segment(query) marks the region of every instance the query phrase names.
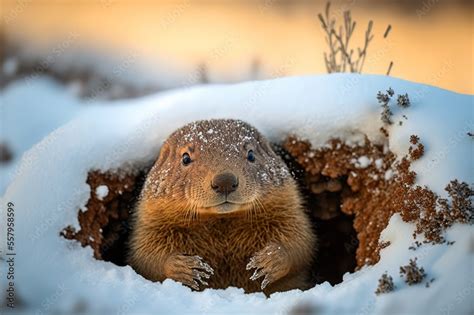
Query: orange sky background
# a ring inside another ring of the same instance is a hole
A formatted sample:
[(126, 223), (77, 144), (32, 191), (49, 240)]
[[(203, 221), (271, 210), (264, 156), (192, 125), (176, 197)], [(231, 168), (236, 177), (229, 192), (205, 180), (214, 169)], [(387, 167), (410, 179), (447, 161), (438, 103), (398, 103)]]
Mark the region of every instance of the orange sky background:
[[(201, 63), (206, 63), (212, 81), (236, 81), (244, 79), (252, 74), (252, 65), (257, 59), (261, 69), (260, 78), (277, 76), (326, 73), (322, 54), (327, 48), (317, 14), (324, 9), (325, 2), (298, 1), (294, 2), (270, 0), (260, 1), (136, 1), (102, 0), (92, 1), (2, 0), (3, 7), (0, 12), (7, 41), (25, 43), (36, 49), (50, 49), (62, 41), (70, 33), (78, 34), (82, 49), (109, 53), (135, 51), (144, 60), (159, 60), (184, 71), (190, 71)], [(334, 2), (332, 11), (336, 14), (346, 8), (351, 10), (353, 18), (358, 22), (352, 44), (362, 45), (362, 37), (369, 19), (373, 19), (375, 37), (369, 48), (364, 73), (385, 74), (390, 61), (395, 62), (390, 75), (414, 81), (426, 83), (459, 92), (473, 94), (473, 10), (471, 5), (455, 5), (447, 1), (416, 1), (407, 6), (397, 2), (363, 1), (353, 1)], [(389, 23), (393, 27), (387, 39), (383, 39), (383, 33)]]

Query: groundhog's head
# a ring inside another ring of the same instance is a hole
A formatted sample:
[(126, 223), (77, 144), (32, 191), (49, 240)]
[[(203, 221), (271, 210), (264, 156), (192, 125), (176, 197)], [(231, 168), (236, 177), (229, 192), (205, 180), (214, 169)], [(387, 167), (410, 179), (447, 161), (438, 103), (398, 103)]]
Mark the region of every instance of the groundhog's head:
[(268, 142), (255, 128), (240, 120), (216, 119), (195, 122), (187, 125), (176, 131), (164, 142), (158, 159), (150, 172), (145, 185), (144, 194), (147, 199), (154, 199), (160, 205), (164, 201), (175, 200), (175, 207), (184, 208), (174, 210), (191, 211), (196, 214), (217, 214), (232, 213), (258, 209), (262, 204), (263, 197), (275, 191), (291, 179), (287, 166), (275, 153)]

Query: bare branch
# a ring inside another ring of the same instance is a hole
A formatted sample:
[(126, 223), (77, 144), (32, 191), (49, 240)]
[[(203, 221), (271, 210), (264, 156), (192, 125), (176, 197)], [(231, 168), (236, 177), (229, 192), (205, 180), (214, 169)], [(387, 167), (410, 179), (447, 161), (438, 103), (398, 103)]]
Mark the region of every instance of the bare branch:
[(390, 24), (388, 25), (383, 37), (386, 38), (387, 38), (387, 37), (389, 34), (391, 29), (391, 25)]
[(390, 75), (391, 70), (393, 66), (393, 61), (390, 62), (386, 75), (388, 75), (386, 76)]
[[(371, 41), (375, 37), (372, 33), (373, 25), (373, 21), (369, 21), (365, 34), (364, 43), (362, 47), (357, 47), (357, 56), (355, 56), (353, 48), (350, 48), (350, 41), (357, 25), (356, 21), (352, 20), (351, 12), (348, 10), (343, 12), (343, 21), (341, 25), (336, 26), (336, 19), (330, 17), (330, 2), (327, 2), (325, 10), (325, 17), (321, 13), (317, 15), (321, 23), (321, 25), (326, 34), (325, 40), (329, 47), (329, 51), (324, 58), (328, 73), (343, 71), (341, 72), (362, 72), (367, 54), (367, 50)], [(385, 32), (384, 37), (388, 36), (391, 27), (390, 24)]]

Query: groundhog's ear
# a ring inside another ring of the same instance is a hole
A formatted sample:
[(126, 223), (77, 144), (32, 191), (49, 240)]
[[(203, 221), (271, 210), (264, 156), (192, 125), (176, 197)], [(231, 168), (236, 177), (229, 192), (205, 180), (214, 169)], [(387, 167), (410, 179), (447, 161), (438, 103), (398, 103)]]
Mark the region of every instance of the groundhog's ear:
[(160, 171), (169, 159), (171, 150), (170, 146), (166, 141), (161, 147), (159, 155), (147, 176), (145, 187), (142, 191), (142, 198), (146, 199), (150, 198), (154, 198), (158, 193), (158, 188), (163, 180), (163, 172)]
[(171, 151), (171, 146), (167, 141), (165, 142), (164, 142), (160, 150), (160, 152), (158, 158), (155, 163), (155, 167), (156, 167), (160, 168), (168, 159), (170, 155)]
[(260, 145), (265, 152), (271, 156), (276, 156), (275, 152), (274, 152), (272, 147), (271, 147), (270, 143), (263, 135), (259, 135), (258, 139), (260, 144)]

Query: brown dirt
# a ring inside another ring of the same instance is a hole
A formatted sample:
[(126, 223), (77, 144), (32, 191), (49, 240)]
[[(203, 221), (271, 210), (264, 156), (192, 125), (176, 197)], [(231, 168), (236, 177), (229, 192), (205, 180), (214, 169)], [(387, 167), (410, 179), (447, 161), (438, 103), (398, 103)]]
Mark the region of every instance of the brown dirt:
[[(143, 184), (144, 172), (132, 173), (126, 173), (91, 171), (88, 176), (87, 182), (91, 188), (91, 195), (86, 207), (85, 211), (79, 210), (78, 215), (80, 230), (76, 231), (73, 227), (69, 226), (64, 229), (60, 234), (67, 239), (73, 239), (79, 241), (83, 247), (89, 246), (93, 249), (95, 258), (101, 260), (112, 261), (119, 265), (125, 265), (125, 243), (128, 237), (129, 228), (128, 223), (129, 217)], [(107, 185), (109, 192), (107, 196), (100, 200), (95, 193), (96, 188), (102, 185)]]
[[(283, 146), (297, 161), (307, 174), (306, 185), (310, 187), (316, 183), (333, 179), (345, 180), (350, 189), (341, 191), (341, 209), (343, 213), (355, 216), (354, 225), (359, 243), (357, 250), (357, 263), (359, 267), (378, 262), (380, 249), (389, 245), (379, 243), (380, 232), (386, 227), (391, 216), (395, 213), (399, 213), (405, 222), (414, 222), (416, 226), (415, 239), (417, 234), (423, 234), (428, 242), (439, 243), (444, 241), (443, 233), (446, 228), (457, 222), (473, 224), (474, 212), (470, 198), (474, 193), (472, 189), (465, 183), (460, 183), (456, 180), (452, 181), (446, 188), (451, 200), (441, 198), (427, 188), (415, 185), (416, 173), (410, 170), (411, 162), (421, 157), (424, 152), (424, 146), (420, 143), (420, 139), (415, 135), (410, 138), (411, 146), (407, 155), (399, 161), (395, 161), (395, 155), (390, 152), (386, 152), (382, 146), (374, 145), (366, 138), (363, 146), (351, 147), (337, 139), (330, 140), (328, 148), (312, 149), (309, 142), (292, 137), (288, 138)], [(369, 166), (364, 168), (357, 164), (357, 159), (364, 156), (372, 160)]]
[[(363, 146), (351, 147), (336, 139), (330, 141), (329, 146), (322, 149), (313, 150), (308, 142), (289, 137), (283, 146), (294, 157), (307, 173), (306, 185), (313, 186), (313, 182), (326, 181), (332, 179), (338, 179), (345, 182), (348, 188), (341, 192), (341, 209), (344, 214), (355, 215), (354, 224), (359, 244), (357, 251), (357, 262), (358, 266), (375, 263), (378, 259), (379, 241), (380, 232), (385, 228), (393, 212), (390, 208), (386, 206), (387, 200), (381, 196), (391, 180), (385, 180), (385, 173), (390, 172), (391, 167), (395, 160), (395, 156), (390, 152), (384, 153), (384, 147), (371, 144), (367, 138)], [(364, 156), (373, 160), (367, 168), (357, 167), (357, 159)], [(374, 161), (379, 160), (380, 168), (376, 168)], [(381, 208), (385, 210), (377, 211)]]

